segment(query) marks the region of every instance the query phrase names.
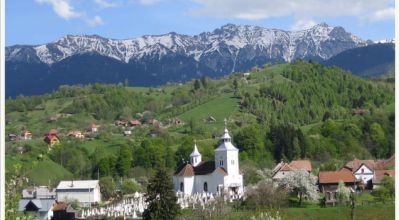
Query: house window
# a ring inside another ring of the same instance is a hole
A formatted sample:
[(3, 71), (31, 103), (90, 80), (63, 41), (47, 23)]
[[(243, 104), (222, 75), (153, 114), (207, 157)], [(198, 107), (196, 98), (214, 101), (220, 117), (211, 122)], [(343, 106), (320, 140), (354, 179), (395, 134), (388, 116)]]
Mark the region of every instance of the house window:
[(182, 181), (180, 184), (180, 191), (183, 192), (184, 190), (184, 185)]
[(195, 163), (197, 163), (197, 158), (193, 159), (195, 160)]
[(208, 192), (208, 186), (207, 182), (204, 182), (203, 187), (204, 192)]
[(361, 169), (361, 173), (364, 173), (364, 169)]
[(223, 166), (223, 160), (220, 160), (220, 166)]

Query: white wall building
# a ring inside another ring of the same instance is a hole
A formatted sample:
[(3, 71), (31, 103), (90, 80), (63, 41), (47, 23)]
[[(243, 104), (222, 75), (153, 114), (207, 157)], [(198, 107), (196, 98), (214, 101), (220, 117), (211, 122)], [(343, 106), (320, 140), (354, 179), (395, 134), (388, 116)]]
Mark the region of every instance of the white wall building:
[(372, 184), (372, 180), (374, 177), (374, 170), (368, 167), (367, 165), (363, 164), (354, 172), (354, 176), (359, 180), (361, 180), (366, 186), (370, 181)]
[(101, 202), (101, 196), (99, 182), (98, 180), (81, 180), (79, 181), (61, 181), (58, 185), (56, 189), (57, 199), (59, 201), (76, 200), (80, 203), (84, 205), (89, 205), (92, 203)]
[(201, 155), (198, 150), (196, 144), (194, 145), (194, 149), (190, 156), (190, 163), (184, 164), (178, 168), (173, 177), (174, 187), (175, 191), (180, 191), (188, 195), (206, 192), (215, 194), (223, 191), (231, 195), (243, 193), (243, 177), (239, 170), (239, 151), (231, 142), (231, 138), (227, 129), (225, 128), (223, 136), (221, 138), (221, 143), (217, 149), (215, 149), (215, 161), (202, 161)]

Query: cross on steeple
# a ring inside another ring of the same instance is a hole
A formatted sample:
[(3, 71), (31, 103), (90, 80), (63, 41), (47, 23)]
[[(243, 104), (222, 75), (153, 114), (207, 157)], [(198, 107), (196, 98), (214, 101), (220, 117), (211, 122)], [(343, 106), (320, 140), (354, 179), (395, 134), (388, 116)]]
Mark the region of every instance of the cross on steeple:
[(227, 120), (228, 119), (224, 118), (224, 123), (226, 129), (227, 126)]

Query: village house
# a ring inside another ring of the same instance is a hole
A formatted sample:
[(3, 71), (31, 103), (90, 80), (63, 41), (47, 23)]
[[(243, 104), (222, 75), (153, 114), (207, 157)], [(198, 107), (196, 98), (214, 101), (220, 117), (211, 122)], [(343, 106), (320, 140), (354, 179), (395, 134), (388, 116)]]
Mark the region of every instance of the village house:
[(68, 133), (67, 136), (79, 139), (84, 139), (85, 137), (84, 133), (83, 135), (81, 131), (72, 131)]
[(76, 215), (76, 213), (77, 211), (72, 208), (71, 205), (63, 202), (60, 202), (56, 201), (53, 206), (52, 208), (53, 214), (52, 220), (74, 220)]
[(183, 125), (184, 123), (183, 121), (178, 118), (174, 117), (176, 118), (173, 118), (169, 119), (169, 124), (175, 126)]
[(77, 200), (81, 205), (85, 206), (89, 206), (94, 203), (97, 203), (101, 201), (100, 185), (98, 180), (81, 180), (77, 181), (71, 180), (73, 181), (61, 181), (58, 185), (56, 189), (57, 201), (66, 202), (69, 200)]
[(129, 123), (127, 120), (118, 120), (113, 123), (117, 126), (122, 127), (127, 127)]
[(352, 172), (357, 179), (358, 180), (362, 181), (362, 183), (365, 187), (367, 189), (372, 189), (373, 187), (373, 183), (372, 181), (374, 177), (375, 170), (379, 170), (391, 164), (393, 164), (394, 159), (391, 159), (395, 157), (393, 156), (387, 160), (373, 161), (375, 160), (360, 160), (356, 158), (354, 158), (351, 162), (350, 160), (347, 164), (340, 169), (342, 170), (346, 170)]
[(286, 176), (290, 173), (294, 171), (298, 171), (301, 170), (306, 171), (310, 174), (312, 170), (312, 166), (310, 161), (308, 160), (295, 160), (289, 163), (290, 164), (283, 162), (283, 161), (276, 165), (276, 166), (273, 170), (273, 175), (272, 179), (275, 181), (280, 180)]
[(214, 194), (218, 193), (225, 192), (230, 196), (236, 196), (242, 194), (243, 190), (243, 177), (239, 170), (239, 151), (231, 142), (231, 138), (227, 129), (225, 128), (223, 136), (221, 138), (221, 143), (218, 148), (215, 149), (215, 157), (214, 161), (202, 161), (202, 157), (195, 143), (193, 151), (190, 155), (190, 163), (183, 164), (178, 168), (173, 177), (173, 182), (175, 191), (190, 195), (198, 193), (210, 193)]
[(137, 127), (135, 126), (140, 126), (141, 124), (141, 122), (140, 121), (135, 119), (136, 120), (132, 120), (129, 122), (130, 126)]
[(8, 133), (8, 140), (11, 141), (15, 141), (20, 140), (20, 137), (18, 135), (10, 133), (9, 135)]
[(218, 121), (212, 116), (208, 116), (210, 117), (207, 117), (205, 121), (208, 123), (214, 123)]
[(372, 180), (373, 188), (374, 189), (376, 189), (380, 187), (382, 179), (386, 176), (388, 176), (394, 178), (395, 174), (395, 170), (375, 170), (374, 172), (374, 176)]
[(46, 186), (40, 186), (36, 187), (24, 189), (23, 188), (22, 194), (22, 198), (32, 198), (40, 199), (47, 198), (51, 198), (55, 199), (56, 197), (56, 193), (54, 189), (50, 189)]
[(96, 133), (98, 130), (98, 125), (94, 124), (96, 123), (91, 123), (93, 124), (90, 124), (88, 131), (94, 133)]
[(338, 171), (323, 171), (319, 172), (318, 177), (318, 186), (321, 192), (336, 192), (339, 182), (343, 180), (344, 185), (354, 191), (357, 187), (359, 182), (353, 174), (354, 173), (344, 170), (340, 170)]
[(33, 216), (37, 219), (42, 220), (48, 220), (52, 218), (53, 214), (52, 207), (55, 202), (55, 194), (53, 190), (49, 190), (46, 186), (39, 186), (41, 187), (36, 187), (28, 189), (24, 189), (22, 192), (22, 197), (19, 201), (18, 207), (18, 211), (20, 211)]
[(32, 138), (32, 133), (30, 131), (26, 130), (21, 133), (21, 138), (24, 140), (31, 140)]
[(46, 133), (44, 137), (44, 141), (51, 146), (53, 146), (60, 143), (60, 142), (57, 131), (58, 130), (52, 129), (50, 130)]
[(129, 129), (123, 131), (124, 136), (128, 136), (132, 134), (132, 131)]

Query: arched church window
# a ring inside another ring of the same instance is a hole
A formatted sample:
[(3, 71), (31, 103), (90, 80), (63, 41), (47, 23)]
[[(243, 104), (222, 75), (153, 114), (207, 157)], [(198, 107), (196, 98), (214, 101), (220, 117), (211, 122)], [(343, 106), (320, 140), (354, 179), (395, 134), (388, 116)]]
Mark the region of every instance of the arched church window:
[(182, 181), (180, 184), (180, 191), (183, 192), (184, 190), (184, 185)]
[(203, 188), (204, 192), (208, 192), (208, 186), (207, 182), (204, 182)]
[(235, 164), (235, 160), (231, 160), (231, 164), (234, 165)]

